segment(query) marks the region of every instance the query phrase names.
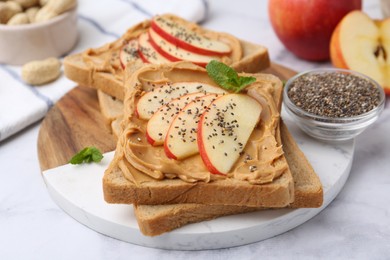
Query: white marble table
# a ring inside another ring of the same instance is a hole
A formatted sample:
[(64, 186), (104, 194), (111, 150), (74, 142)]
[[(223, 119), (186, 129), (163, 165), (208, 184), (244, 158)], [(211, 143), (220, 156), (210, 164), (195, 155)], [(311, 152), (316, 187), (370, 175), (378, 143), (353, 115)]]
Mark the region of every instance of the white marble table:
[[(390, 249), (390, 123), (390, 98), (387, 107), (379, 120), (370, 128), (356, 139), (355, 157), (350, 176), (344, 188), (336, 199), (318, 215), (304, 224), (288, 232), (273, 238), (249, 245), (228, 249), (205, 251), (172, 251), (147, 248), (119, 241), (100, 234), (82, 225), (62, 211), (53, 201), (49, 195), (40, 174), (36, 144), (40, 123), (35, 124), (16, 135), (0, 143), (0, 259), (163, 259), (206, 258), (231, 259), (256, 258), (275, 259), (389, 259)], [(330, 63), (312, 63), (299, 60), (285, 50), (274, 34), (267, 17), (267, 1), (246, 0), (236, 1), (210, 0), (210, 18), (202, 25), (212, 29), (229, 32), (243, 39), (268, 46), (272, 60), (299, 71), (316, 67), (328, 67)], [(371, 0), (364, 3), (364, 10), (373, 17), (382, 18), (378, 1)]]

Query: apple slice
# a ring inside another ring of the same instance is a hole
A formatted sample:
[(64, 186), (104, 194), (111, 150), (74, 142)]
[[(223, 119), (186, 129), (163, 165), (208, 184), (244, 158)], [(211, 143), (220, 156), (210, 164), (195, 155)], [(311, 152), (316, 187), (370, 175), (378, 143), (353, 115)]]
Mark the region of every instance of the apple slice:
[(199, 152), (204, 163), (208, 170), (214, 174), (227, 174), (238, 159), (246, 144), (253, 130), (259, 121), (262, 108), (261, 104), (256, 100), (248, 95), (240, 94), (229, 94), (216, 99), (203, 114), (198, 126), (198, 140)]
[(122, 69), (125, 69), (127, 63), (131, 61), (135, 61), (135, 60), (139, 59), (138, 46), (138, 41), (135, 39), (133, 39), (131, 40), (121, 48), (119, 56)]
[(208, 62), (212, 60), (217, 60), (221, 59), (217, 56), (203, 55), (188, 51), (171, 43), (167, 41), (158, 34), (153, 30), (149, 28), (149, 34), (150, 42), (154, 49), (167, 59), (171, 61), (189, 61), (203, 67), (207, 65)]
[(380, 21), (374, 21), (367, 15), (360, 11), (353, 11), (344, 17), (333, 32), (330, 45), (331, 57), (332, 62), (335, 67), (343, 68), (357, 71), (366, 75), (372, 78), (382, 86), (387, 94), (390, 94), (390, 18)]
[(390, 96), (390, 18), (387, 18), (381, 22), (381, 27), (380, 27), (382, 38), (382, 43), (383, 47), (382, 52), (382, 57), (383, 55), (385, 61), (384, 72), (385, 76), (384, 77), (384, 82), (382, 85), (384, 88), (385, 93)]
[(198, 98), (193, 101), (183, 108), (177, 115), (173, 120), (168, 130), (164, 143), (164, 149), (166, 154), (168, 158), (179, 160), (183, 159), (198, 153), (199, 151), (197, 143), (197, 138), (198, 124), (201, 116), (207, 107), (220, 95), (216, 94), (210, 94)]
[(147, 32), (146, 32), (142, 34), (141, 34), (138, 39), (139, 51), (139, 55), (142, 60), (146, 63), (159, 64), (167, 63), (171, 62), (155, 50), (153, 46), (150, 43), (149, 36)]
[(221, 88), (217, 87), (207, 84), (199, 82), (177, 82), (172, 84), (168, 83), (160, 87), (154, 88), (150, 91), (145, 93), (139, 100), (137, 104), (135, 112), (139, 118), (146, 120), (150, 119), (157, 110), (162, 106), (168, 103), (173, 99), (181, 96), (187, 94), (192, 93), (201, 92), (205, 94), (212, 93), (222, 94), (227, 92)]
[(231, 47), (227, 44), (221, 41), (211, 39), (207, 37), (202, 36), (198, 34), (183, 23), (178, 20), (174, 20), (169, 17), (163, 16), (157, 16), (152, 19), (151, 28), (163, 38), (174, 45), (191, 52), (200, 54), (205, 55), (228, 55), (231, 51)]
[(171, 124), (174, 119), (180, 112), (185, 106), (197, 98), (205, 95), (204, 93), (198, 92), (197, 93), (193, 93), (182, 96), (172, 100), (168, 103), (160, 107), (154, 114), (147, 123), (146, 134), (147, 141), (154, 146), (163, 145), (166, 135)]

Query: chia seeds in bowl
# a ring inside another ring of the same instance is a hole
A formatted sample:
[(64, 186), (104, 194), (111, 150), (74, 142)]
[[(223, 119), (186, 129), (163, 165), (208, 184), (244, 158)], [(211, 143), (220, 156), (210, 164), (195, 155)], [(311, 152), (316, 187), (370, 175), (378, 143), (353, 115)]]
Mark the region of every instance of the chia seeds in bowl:
[(373, 80), (362, 74), (353, 71), (340, 69), (319, 69), (302, 73), (290, 79), (286, 84), (284, 92), (284, 104), (287, 111), (297, 122), (301, 129), (311, 136), (324, 140), (347, 140), (353, 138), (364, 130), (378, 118), (383, 109), (385, 101), (385, 95), (381, 86)]

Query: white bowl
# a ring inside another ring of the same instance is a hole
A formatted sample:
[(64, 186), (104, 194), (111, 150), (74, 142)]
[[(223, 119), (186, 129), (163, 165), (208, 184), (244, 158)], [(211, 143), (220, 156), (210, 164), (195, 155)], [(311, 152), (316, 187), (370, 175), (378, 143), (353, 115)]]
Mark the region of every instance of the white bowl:
[(0, 25), (0, 63), (3, 63), (11, 65), (21, 65), (33, 60), (41, 60), (50, 57), (60, 57), (66, 54), (74, 47), (78, 37), (77, 26), (77, 15), (76, 8), (71, 10), (47, 21), (39, 23), (9, 26), (10, 25)]

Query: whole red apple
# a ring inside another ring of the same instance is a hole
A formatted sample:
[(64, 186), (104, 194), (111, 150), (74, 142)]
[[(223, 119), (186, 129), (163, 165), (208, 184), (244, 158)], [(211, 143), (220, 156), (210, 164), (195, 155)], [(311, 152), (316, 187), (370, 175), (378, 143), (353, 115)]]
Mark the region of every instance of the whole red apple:
[(285, 47), (300, 58), (308, 60), (317, 61), (328, 60), (330, 57), (329, 46), (332, 33), (339, 22), (347, 13), (353, 10), (360, 10), (362, 5), (362, 0), (269, 0), (268, 9), (271, 23), (278, 37)]

